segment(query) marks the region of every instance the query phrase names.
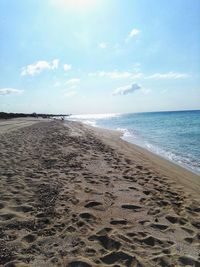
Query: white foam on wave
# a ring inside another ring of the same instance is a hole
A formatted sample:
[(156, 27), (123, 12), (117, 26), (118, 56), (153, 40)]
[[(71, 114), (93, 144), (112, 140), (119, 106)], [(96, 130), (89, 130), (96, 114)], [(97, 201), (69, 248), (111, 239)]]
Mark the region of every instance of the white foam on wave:
[(84, 123), (91, 126), (96, 127), (97, 126), (96, 121), (88, 120), (84, 120)]
[(129, 137), (133, 137), (133, 134), (130, 133), (128, 129), (124, 128), (117, 128), (117, 131), (119, 131), (123, 133), (123, 136), (124, 138)]
[(93, 126), (94, 127), (98, 127), (97, 122), (101, 119), (108, 119), (112, 118), (117, 117), (121, 114), (119, 113), (107, 113), (105, 114), (85, 114), (75, 115), (71, 115), (67, 117), (67, 120), (76, 121), (82, 122), (82, 123)]
[(122, 129), (120, 130), (125, 130), (122, 139), (123, 139), (131, 143), (135, 144), (148, 150), (153, 153), (158, 155), (183, 167), (198, 174), (200, 174), (200, 167), (196, 161), (194, 163), (191, 159), (191, 158), (182, 157), (182, 156), (177, 154), (170, 151), (165, 150), (159, 147), (148, 142), (143, 140), (143, 139), (136, 135), (134, 135), (129, 132), (126, 135), (126, 129)]
[(151, 144), (147, 143), (145, 147), (146, 148), (150, 151), (158, 155), (175, 163), (181, 166), (198, 173), (200, 172), (200, 167), (196, 161), (186, 155), (185, 156), (185, 157), (175, 152), (168, 151), (166, 150)]
[(67, 120), (79, 122), (81, 122), (88, 125), (95, 127), (97, 127), (96, 121), (94, 120), (82, 120), (74, 118), (67, 118)]
[(117, 117), (121, 114), (119, 113), (107, 113), (105, 114), (85, 114), (75, 115), (71, 115), (70, 114), (69, 119), (83, 120), (94, 119), (104, 119), (108, 118)]

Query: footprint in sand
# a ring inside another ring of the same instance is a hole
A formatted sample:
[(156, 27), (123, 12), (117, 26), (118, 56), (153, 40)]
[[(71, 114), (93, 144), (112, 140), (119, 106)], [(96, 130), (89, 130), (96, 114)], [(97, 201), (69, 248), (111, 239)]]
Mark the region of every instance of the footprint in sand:
[(182, 267), (183, 266), (190, 266), (199, 267), (200, 265), (200, 261), (198, 261), (194, 259), (191, 257), (185, 256), (181, 256), (180, 258), (179, 256), (179, 261)]
[(186, 219), (182, 217), (168, 215), (165, 217), (170, 223), (174, 224), (178, 223), (182, 225), (184, 225), (188, 222), (187, 219)]
[(93, 241), (95, 240), (98, 241), (103, 248), (109, 250), (117, 250), (121, 247), (121, 243), (113, 239), (106, 235), (103, 235), (99, 236), (95, 235), (90, 237), (89, 236), (88, 240)]
[(174, 244), (172, 241), (162, 240), (161, 240), (150, 235), (142, 239), (136, 238), (134, 238), (134, 241), (138, 242), (142, 244), (146, 244), (145, 245), (153, 247), (157, 245), (157, 246), (166, 248), (167, 245), (171, 245), (170, 246)]
[(89, 213), (85, 212), (83, 214), (82, 212), (79, 216), (79, 217), (88, 222), (94, 222), (96, 219), (97, 218), (93, 215)]
[(136, 212), (140, 210), (141, 210), (142, 207), (140, 206), (128, 204), (124, 204), (121, 206), (124, 210), (125, 209), (131, 210)]
[(27, 234), (29, 235), (24, 236), (22, 240), (28, 243), (31, 243), (35, 241), (37, 237), (36, 236), (32, 234)]
[(95, 201), (91, 201), (89, 202), (84, 206), (87, 208), (91, 208), (96, 207), (100, 205), (102, 205), (102, 203)]
[[(118, 251), (120, 252), (111, 252), (111, 253), (106, 255), (101, 258), (100, 258), (102, 262), (106, 264), (111, 265), (115, 263), (120, 262), (120, 263), (123, 262), (125, 266), (129, 267), (134, 266), (132, 265), (136, 262), (136, 258), (135, 257), (128, 254), (122, 251)], [(119, 266), (118, 264), (117, 266)]]
[(14, 210), (18, 212), (22, 212), (25, 213), (29, 212), (34, 211), (34, 208), (32, 206), (26, 205), (22, 205), (14, 207), (13, 206), (13, 210)]
[(154, 223), (150, 225), (152, 228), (159, 230), (165, 230), (169, 228), (167, 225), (161, 224), (156, 224), (158, 223), (154, 224)]
[(121, 219), (122, 220), (118, 219), (115, 219), (117, 220), (112, 219), (110, 222), (110, 224), (115, 225), (127, 225), (128, 221), (127, 223), (127, 220)]

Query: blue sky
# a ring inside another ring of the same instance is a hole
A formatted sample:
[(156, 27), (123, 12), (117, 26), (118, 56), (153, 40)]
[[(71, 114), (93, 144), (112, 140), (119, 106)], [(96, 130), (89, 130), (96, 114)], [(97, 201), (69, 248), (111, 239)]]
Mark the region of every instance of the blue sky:
[(15, 112), (75, 113), (90, 113), (135, 112), (169, 110), (200, 109), (200, 18), (199, 14), (200, 4), (199, 0), (101, 0), (0, 0), (0, 111)]

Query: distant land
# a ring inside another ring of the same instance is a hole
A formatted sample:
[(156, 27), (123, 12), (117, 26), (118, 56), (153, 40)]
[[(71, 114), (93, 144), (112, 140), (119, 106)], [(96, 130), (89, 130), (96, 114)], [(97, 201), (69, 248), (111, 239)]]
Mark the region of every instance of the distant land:
[(12, 113), (0, 112), (0, 119), (7, 119), (18, 118), (31, 117), (36, 118), (40, 117), (41, 118), (58, 117), (70, 116), (70, 114), (44, 114), (30, 113), (32, 114), (26, 113)]

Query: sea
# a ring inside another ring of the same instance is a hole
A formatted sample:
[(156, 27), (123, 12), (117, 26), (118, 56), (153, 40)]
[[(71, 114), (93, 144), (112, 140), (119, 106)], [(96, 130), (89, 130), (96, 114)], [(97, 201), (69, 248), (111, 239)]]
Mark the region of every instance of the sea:
[(75, 115), (71, 115), (68, 119), (75, 121), (79, 121), (93, 126), (120, 131), (123, 133), (122, 138), (127, 141), (142, 147), (160, 156), (169, 160), (190, 170), (199, 175), (200, 175), (200, 110), (191, 111), (173, 111), (140, 113), (118, 114), (95, 114)]

